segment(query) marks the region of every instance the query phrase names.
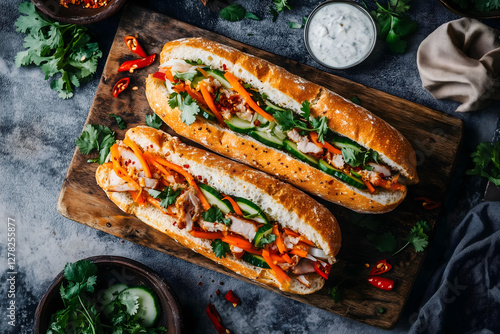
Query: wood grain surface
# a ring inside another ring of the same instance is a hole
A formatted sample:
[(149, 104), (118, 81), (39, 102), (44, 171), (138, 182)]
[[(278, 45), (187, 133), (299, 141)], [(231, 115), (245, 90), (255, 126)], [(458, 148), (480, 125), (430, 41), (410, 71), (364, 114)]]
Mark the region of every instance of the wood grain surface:
[[(463, 121), (445, 114), (325, 72), (235, 41), (222, 36), (138, 7), (127, 7), (124, 12), (106, 63), (88, 118), (86, 123), (107, 125), (117, 132), (117, 138), (123, 138), (124, 133), (107, 114), (112, 113), (122, 116), (129, 127), (144, 124), (145, 114), (152, 114), (145, 96), (145, 77), (157, 70), (158, 60), (150, 67), (137, 70), (133, 73), (116, 73), (121, 62), (137, 58), (130, 53), (123, 42), (124, 36), (136, 33), (147, 53), (159, 53), (166, 42), (183, 37), (203, 37), (226, 44), (284, 67), (291, 72), (328, 88), (347, 98), (357, 95), (362, 105), (390, 123), (408, 138), (417, 153), (418, 171), (421, 180), (418, 185), (410, 187), (407, 198), (397, 209), (387, 214), (375, 216), (380, 222), (377, 234), (391, 231), (396, 237), (399, 245), (403, 244), (412, 226), (420, 219), (425, 219), (433, 229), (440, 210), (426, 211), (414, 197), (425, 196), (443, 202), (461, 142)], [(60, 193), (57, 210), (65, 217), (111, 234), (259, 286), (288, 297), (377, 327), (388, 329), (394, 326), (403, 309), (423, 260), (426, 252), (417, 253), (410, 247), (393, 258), (390, 253), (378, 252), (365, 237), (370, 230), (352, 223), (352, 213), (347, 209), (317, 199), (329, 208), (337, 218), (342, 230), (343, 244), (325, 288), (315, 294), (303, 296), (290, 294), (253, 282), (234, 273), (204, 257), (184, 248), (165, 235), (142, 223), (134, 217), (125, 214), (110, 201), (96, 183), (94, 175), (97, 165), (87, 163), (88, 158), (76, 150)], [(387, 259), (394, 268), (384, 276), (395, 280), (395, 288), (389, 292), (380, 290), (368, 284), (366, 280), (369, 271), (364, 264), (372, 265), (382, 259)], [(112, 98), (111, 91), (115, 82), (126, 75), (131, 77), (130, 88), (116, 98)], [(343, 299), (336, 304), (328, 294), (328, 289), (341, 281)], [(164, 125), (164, 131), (174, 133)], [(189, 144), (194, 144), (188, 140), (182, 139)], [(129, 89), (136, 86), (137, 90)]]

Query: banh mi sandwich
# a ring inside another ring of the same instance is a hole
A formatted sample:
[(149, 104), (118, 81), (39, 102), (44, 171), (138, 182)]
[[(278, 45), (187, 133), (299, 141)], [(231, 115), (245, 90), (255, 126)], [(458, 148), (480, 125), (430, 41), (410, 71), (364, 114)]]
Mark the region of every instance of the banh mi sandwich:
[(406, 184), (418, 183), (414, 151), (409, 142), (392, 126), (363, 108), (320, 86), (302, 79), (271, 63), (215, 42), (199, 38), (189, 38), (172, 41), (165, 45), (161, 53), (161, 64), (158, 72), (148, 77), (146, 89), (147, 98), (152, 109), (169, 126), (180, 135), (195, 141), (216, 152), (249, 165), (276, 176), (306, 191), (359, 212), (381, 213), (393, 210), (406, 196)]
[(336, 219), (326, 208), (301, 191), (266, 174), (241, 164), (184, 144), (177, 138), (149, 127), (137, 127), (128, 130), (123, 141), (119, 141), (111, 147), (108, 161), (97, 169), (96, 178), (99, 185), (116, 205), (125, 212), (136, 216), (145, 223), (175, 239), (179, 243), (248, 278), (292, 293), (309, 294), (322, 288), (340, 247), (341, 235)]

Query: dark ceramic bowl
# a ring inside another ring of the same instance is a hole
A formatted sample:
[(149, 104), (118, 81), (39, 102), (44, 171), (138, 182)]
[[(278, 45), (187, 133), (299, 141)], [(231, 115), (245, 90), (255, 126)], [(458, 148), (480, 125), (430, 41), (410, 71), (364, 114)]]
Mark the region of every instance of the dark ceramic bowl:
[(74, 24), (88, 24), (100, 21), (105, 19), (117, 12), (124, 4), (126, 0), (108, 0), (107, 5), (99, 8), (84, 8), (84, 4), (78, 5), (70, 5), (66, 8), (59, 5), (59, 0), (32, 0), (35, 6), (43, 13), (57, 21)]
[(457, 3), (452, 0), (440, 0), (441, 4), (449, 10), (454, 13), (461, 16), (466, 17), (478, 19), (489, 19), (500, 18), (500, 10), (495, 10), (483, 13), (473, 9), (462, 9)]
[[(95, 263), (98, 268), (96, 293), (114, 284), (122, 283), (131, 286), (144, 285), (152, 289), (159, 299), (161, 310), (160, 317), (156, 326), (164, 326), (167, 330), (167, 334), (180, 334), (182, 330), (182, 321), (178, 304), (175, 296), (168, 285), (152, 270), (144, 265), (130, 259), (114, 256), (96, 256), (85, 259)], [(64, 307), (60, 296), (59, 289), (64, 276), (62, 270), (53, 281), (39, 303), (35, 312), (34, 331), (35, 334), (45, 334), (50, 324), (51, 315)]]

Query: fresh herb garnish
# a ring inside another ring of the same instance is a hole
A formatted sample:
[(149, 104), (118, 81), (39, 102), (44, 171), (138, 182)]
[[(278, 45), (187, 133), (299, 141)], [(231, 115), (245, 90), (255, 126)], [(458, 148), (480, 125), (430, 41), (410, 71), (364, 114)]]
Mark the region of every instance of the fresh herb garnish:
[(26, 15), (21, 15), (15, 23), (17, 32), (27, 34), (23, 45), (27, 50), (19, 52), (14, 59), (17, 67), (33, 64), (40, 67), (44, 74), (46, 80), (60, 73), (59, 78), (50, 83), (50, 88), (60, 93), (59, 98), (66, 99), (73, 97), (73, 87), (79, 87), (81, 83), (91, 79), (91, 75), (96, 72), (98, 59), (102, 57), (102, 53), (99, 48), (97, 43), (91, 43), (87, 27), (76, 25), (59, 23), (39, 14), (32, 2), (25, 2), (19, 4), (19, 12)]
[(351, 99), (352, 102), (356, 104), (360, 105), (361, 102), (358, 96), (356, 95), (354, 95)]
[(302, 113), (301, 115), (305, 120), (309, 120), (310, 114), (310, 102), (307, 100), (305, 100), (302, 104), (301, 109)]
[(88, 160), (88, 162), (97, 162), (100, 164), (104, 163), (110, 151), (110, 147), (116, 142), (115, 137), (115, 132), (110, 130), (108, 127), (100, 125), (87, 124), (84, 129), (80, 137), (75, 140), (75, 143), (79, 149), (82, 154), (86, 155), (90, 153), (94, 149), (100, 153), (98, 158)]
[(372, 149), (367, 150), (363, 148), (343, 147), (342, 152), (343, 158), (346, 163), (353, 167), (357, 167), (361, 166), (367, 170), (371, 170), (374, 168), (366, 164), (370, 161), (374, 161), (378, 164), (378, 152), (371, 150)]
[(245, 17), (246, 18), (254, 20), (261, 21), (261, 18), (260, 18), (253, 13), (251, 12), (246, 12)]
[(231, 225), (231, 221), (229, 218), (225, 218), (224, 215), (219, 208), (215, 206), (211, 206), (210, 209), (202, 213), (202, 217), (204, 221), (211, 222), (216, 222), (226, 224), (224, 225), (229, 226)]
[(459, 4), (461, 9), (468, 9), (472, 8), (472, 7), (481, 12), (486, 12), (498, 9), (500, 8), (500, 1), (498, 0), (453, 0), (455, 3)]
[(225, 20), (232, 22), (242, 21), (245, 17), (246, 18), (254, 20), (262, 20), (252, 12), (247, 12), (245, 8), (242, 5), (238, 4), (232, 4), (220, 10), (220, 17)]
[(195, 122), (196, 118), (195, 116), (199, 114), (201, 109), (197, 103), (191, 97), (187, 92), (182, 92), (179, 94), (174, 92), (170, 96), (168, 103), (171, 108), (178, 107), (181, 112), (181, 120), (188, 126)]
[(289, 28), (294, 29), (301, 29), (303, 26), (304, 25), (293, 21), (289, 21)]
[(273, 2), (275, 6), (277, 11), (280, 12), (281, 12), (286, 8), (290, 10), (291, 10), (291, 8), (289, 4), (288, 5), (288, 0), (273, 0)]
[(174, 77), (174, 79), (179, 79), (185, 81), (193, 81), (193, 79), (197, 76), (198, 72), (196, 71), (190, 71), (188, 72), (175, 72)]
[(500, 140), (494, 144), (492, 143), (480, 143), (477, 147), (476, 151), (470, 155), (475, 165), (473, 169), (466, 171), (466, 175), (474, 175), (481, 176), (486, 178), (497, 186), (500, 186)]
[(173, 187), (169, 186), (165, 188), (161, 191), (162, 192), (155, 190), (151, 189), (147, 189), (150, 196), (156, 199), (160, 199), (160, 206), (164, 208), (166, 208), (172, 204), (176, 202), (177, 197), (181, 194), (182, 190), (181, 189), (173, 190)]
[(426, 233), (430, 232), (430, 228), (427, 223), (427, 222), (423, 220), (419, 220), (411, 230), (407, 238), (407, 243), (404, 245), (397, 251), (393, 255), (393, 256), (399, 253), (411, 244), (413, 245), (416, 252), (421, 252), (427, 247), (428, 243), (428, 236)]
[(213, 253), (214, 253), (216, 257), (221, 258), (226, 257), (226, 254), (230, 252), (230, 248), (228, 244), (224, 242), (220, 239), (215, 239), (217, 240), (212, 241), (211, 245)]
[(126, 123), (123, 119), (123, 118), (117, 115), (113, 114), (109, 114), (109, 116), (115, 118), (117, 124), (120, 129), (123, 130), (126, 128)]
[(193, 66), (196, 66), (203, 65), (203, 61), (201, 59), (197, 59), (197, 61), (193, 61), (191, 60), (185, 59), (185, 62)]
[(155, 113), (153, 114), (147, 114), (145, 117), (145, 124), (150, 127), (157, 129), (159, 129), (163, 123), (161, 118), (156, 114)]
[(339, 286), (341, 284), (334, 286), (329, 289), (328, 292), (328, 293), (335, 303), (339, 302), (341, 299), (341, 292)]
[(378, 30), (379, 37), (385, 40), (389, 50), (395, 53), (404, 53), (408, 44), (404, 39), (416, 31), (418, 27), (418, 23), (403, 13), (408, 11), (410, 7), (409, 2), (412, 0), (387, 0), (387, 8), (376, 2), (377, 10), (372, 11), (370, 12), (376, 23)]

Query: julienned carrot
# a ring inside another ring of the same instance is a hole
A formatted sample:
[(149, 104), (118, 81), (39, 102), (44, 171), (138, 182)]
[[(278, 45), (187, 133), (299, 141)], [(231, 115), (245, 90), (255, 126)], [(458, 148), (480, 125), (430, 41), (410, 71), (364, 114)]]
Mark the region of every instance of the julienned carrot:
[(300, 236), (300, 241), (310, 246), (316, 247), (315, 246), (315, 244), (309, 240), (302, 236)]
[(141, 191), (129, 191), (130, 195), (134, 198), (135, 201), (142, 206), (144, 206), (146, 203), (146, 199), (143, 192), (142, 193), (142, 189)]
[(166, 176), (171, 176), (171, 173), (165, 169), (165, 167), (155, 161), (154, 157), (152, 156), (146, 152), (145, 151), (144, 156), (148, 162), (149, 163), (159, 170), (162, 173)]
[(262, 255), (265, 261), (276, 274), (276, 276), (279, 282), (283, 285), (284, 289), (286, 289), (289, 287), (291, 279), (280, 267), (274, 264), (267, 249), (262, 250)]
[(375, 192), (375, 190), (371, 183), (368, 181), (363, 180), (363, 181), (367, 187), (370, 192), (371, 193)]
[(292, 254), (298, 255), (299, 257), (303, 257), (303, 258), (307, 257), (308, 253), (307, 251), (299, 248), (294, 248), (289, 252)]
[(224, 237), (222, 233), (223, 232), (213, 232), (197, 231), (193, 230), (189, 232), (191, 235), (198, 238), (214, 240), (212, 239), (221, 239)]
[(172, 88), (176, 93), (180, 94), (180, 93), (185, 91), (185, 87), (188, 86), (181, 83), (176, 85)]
[(318, 134), (315, 132), (310, 132), (310, 136), (312, 140), (318, 147), (322, 148), (326, 148), (330, 153), (335, 154), (342, 154), (342, 151), (336, 148), (329, 143), (325, 141), (324, 144), (319, 142), (318, 139)]
[[(222, 241), (226, 242), (226, 243), (234, 245), (239, 247), (241, 248), (251, 248), (254, 246), (250, 242), (243, 238), (231, 235), (227, 235), (222, 238)], [(242, 247), (239, 246), (244, 246)]]
[(193, 176), (188, 172), (181, 167), (168, 161), (165, 159), (158, 157), (154, 157), (155, 160), (159, 163), (177, 172), (186, 178), (187, 182), (197, 190), (198, 197), (200, 200), (204, 209), (209, 210), (211, 206), (208, 202), (196, 183), (196, 182)]
[(225, 126), (226, 125), (221, 114), (220, 113), (217, 109), (211, 96), (206, 87), (206, 82), (201, 81), (199, 84), (200, 90), (205, 101), (208, 106), (212, 112), (213, 112), (221, 126)]
[(113, 167), (113, 163), (111, 162), (106, 162), (108, 163), (105, 163), (102, 165), (112, 169)]
[(208, 107), (202, 95), (200, 95), (200, 93), (195, 90), (192, 89), (189, 85), (185, 85), (184, 87), (187, 93), (195, 100), (200, 104), (203, 106)]
[(276, 253), (270, 253), (270, 256), (273, 261), (274, 262), (279, 263), (283, 263), (287, 262), (284, 258), (284, 257)]
[(126, 137), (123, 141), (124, 144), (131, 148), (139, 160), (143, 168), (145, 176), (148, 178), (152, 178), (152, 175), (148, 164), (145, 158), (144, 157), (143, 153), (136, 143), (131, 140), (129, 139), (131, 138)]
[(285, 233), (291, 236), (297, 238), (295, 237), (300, 237), (300, 235), (292, 230), (290, 229), (285, 227), (284, 229)]
[(280, 253), (283, 254), (287, 251), (285, 250), (287, 250), (280, 232), (279, 231), (278, 226), (276, 223), (273, 227), (273, 234), (277, 235), (276, 236), (276, 244)]
[(203, 68), (199, 67), (197, 69), (204, 77), (208, 78), (209, 76), (209, 75)]
[(120, 156), (118, 148), (118, 144), (115, 143), (110, 149), (111, 156), (113, 167), (113, 169), (117, 175), (128, 183), (129, 183), (133, 186), (136, 191), (142, 191), (142, 187), (131, 177), (128, 174), (125, 169), (121, 166), (120, 161)]
[(287, 253), (283, 253), (285, 254), (282, 254), (283, 259), (290, 264), (292, 264), (293, 261), (291, 259)]
[(159, 70), (161, 71), (159, 72), (163, 72), (165, 73), (165, 77), (172, 83), (175, 83), (176, 81), (173, 76), (171, 71), (170, 68), (164, 68)]
[(237, 214), (241, 216), (245, 216), (244, 215), (238, 205), (231, 197), (227, 196), (226, 196), (222, 199), (224, 200), (228, 200), (231, 204), (233, 208), (236, 213)]
[(225, 72), (224, 76), (229, 82), (233, 88), (234, 89), (243, 97), (248, 105), (256, 112), (262, 116), (269, 121), (274, 121), (274, 120), (273, 116), (272, 116), (259, 107), (256, 103), (251, 97), (250, 95), (245, 89), (239, 82), (237, 78), (233, 76), (230, 72)]

